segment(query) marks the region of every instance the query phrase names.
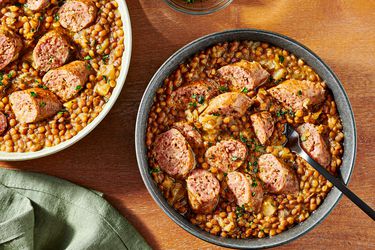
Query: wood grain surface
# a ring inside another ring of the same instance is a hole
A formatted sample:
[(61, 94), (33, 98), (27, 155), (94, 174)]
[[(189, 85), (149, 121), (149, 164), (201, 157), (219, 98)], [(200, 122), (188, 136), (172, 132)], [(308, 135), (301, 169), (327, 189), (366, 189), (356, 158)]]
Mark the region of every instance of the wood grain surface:
[[(275, 0), (264, 1), (256, 0), (236, 0), (227, 8), (215, 14), (206, 16), (190, 16), (173, 11), (161, 0), (127, 0), (133, 28), (133, 52), (130, 69), (124, 89), (113, 109), (95, 130), (82, 140), (68, 149), (54, 155), (33, 161), (2, 163), (7, 167), (44, 173), (66, 179), (83, 186), (103, 192), (108, 200), (138, 229), (154, 249), (212, 249), (217, 247), (198, 239), (186, 232), (169, 219), (156, 204), (146, 190), (138, 171), (134, 146), (134, 126), (138, 106), (144, 90), (155, 71), (172, 53), (187, 43), (203, 35), (228, 29), (241, 28), (256, 28), (269, 30), (284, 34), (297, 40), (316, 52), (334, 71), (341, 80), (353, 106), (358, 132), (358, 147), (356, 164), (349, 187), (373, 207), (375, 207), (375, 128), (375, 69), (375, 1), (365, 1), (323, 0), (319, 1)], [(279, 249), (375, 249), (375, 223), (347, 199), (343, 198), (327, 219), (306, 235)]]

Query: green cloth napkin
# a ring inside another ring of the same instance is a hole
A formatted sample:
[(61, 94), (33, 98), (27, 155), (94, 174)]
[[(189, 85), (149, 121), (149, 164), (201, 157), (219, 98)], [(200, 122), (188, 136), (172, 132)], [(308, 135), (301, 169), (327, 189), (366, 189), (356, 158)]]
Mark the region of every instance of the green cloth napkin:
[(139, 234), (107, 201), (102, 198), (100, 193), (83, 188), (64, 180), (40, 174), (0, 168), (0, 250), (16, 249), (20, 250), (25, 249), (70, 249), (74, 250), (83, 249), (151, 249)]

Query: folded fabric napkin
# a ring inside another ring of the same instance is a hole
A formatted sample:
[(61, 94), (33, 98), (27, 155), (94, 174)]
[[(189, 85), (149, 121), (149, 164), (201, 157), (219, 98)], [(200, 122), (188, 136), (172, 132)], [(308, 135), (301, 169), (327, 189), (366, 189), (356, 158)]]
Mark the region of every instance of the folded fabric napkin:
[(0, 250), (17, 249), (112, 249), (120, 250), (125, 249), (150, 249), (146, 242), (132, 226), (98, 193), (81, 187), (64, 180), (40, 174), (4, 169), (0, 168)]

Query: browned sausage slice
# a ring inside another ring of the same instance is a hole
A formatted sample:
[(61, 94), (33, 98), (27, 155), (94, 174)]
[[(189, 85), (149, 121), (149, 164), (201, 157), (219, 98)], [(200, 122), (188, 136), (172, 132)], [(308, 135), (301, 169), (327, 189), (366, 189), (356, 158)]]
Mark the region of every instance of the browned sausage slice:
[(89, 0), (69, 0), (64, 3), (61, 7), (59, 11), (59, 19), (61, 26), (74, 32), (77, 32), (85, 28), (95, 20), (97, 11), (97, 8), (94, 2)]
[(6, 117), (3, 112), (0, 112), (0, 135), (2, 135), (6, 130), (8, 126), (7, 118)]
[(17, 59), (22, 48), (22, 41), (19, 36), (18, 36), (12, 32), (7, 30), (0, 29), (0, 70), (4, 68), (11, 62)]
[(179, 88), (172, 92), (171, 96), (172, 98), (172, 105), (178, 109), (184, 109), (190, 106), (190, 105), (199, 106), (207, 102), (218, 93), (218, 90), (215, 82), (208, 80), (200, 80), (188, 84)]
[(258, 159), (259, 169), (259, 177), (265, 184), (269, 192), (277, 194), (296, 194), (299, 190), (299, 184), (296, 175), (293, 170), (292, 170), (273, 155), (271, 154), (264, 154)]
[(59, 67), (66, 63), (69, 57), (70, 53), (69, 44), (66, 38), (61, 32), (53, 30), (47, 33), (39, 39), (39, 40), (33, 51), (33, 60), (35, 64), (36, 68), (44, 72), (46, 72), (51, 69)]
[(260, 182), (257, 178), (246, 175), (245, 174), (235, 171), (228, 173), (227, 180), (228, 187), (234, 195), (236, 199), (236, 205), (241, 206), (249, 207), (252, 211), (257, 212), (259, 211), (262, 205), (263, 196), (264, 192), (262, 186)]
[(270, 89), (268, 91), (271, 95), (286, 107), (291, 108), (295, 111), (300, 110), (304, 108), (308, 109), (310, 106), (322, 103), (325, 99), (325, 94), (326, 92), (323, 86), (320, 82), (303, 81), (297, 80), (291, 79), (293, 80), (287, 80), (283, 82), (277, 86)]
[(203, 140), (201, 135), (196, 128), (192, 126), (187, 123), (183, 122), (178, 122), (173, 125), (174, 129), (175, 128), (183, 135), (191, 146), (195, 148), (201, 148), (203, 145)]
[(75, 96), (85, 85), (87, 81), (91, 71), (87, 68), (87, 64), (83, 61), (75, 61), (58, 68), (48, 71), (43, 78), (43, 81), (47, 87), (64, 101), (68, 100)]
[(190, 146), (187, 141), (181, 133), (176, 129), (173, 128), (159, 135), (158, 135), (155, 141), (153, 154), (157, 163), (161, 169), (169, 175), (176, 178), (185, 178), (189, 173), (196, 165), (195, 156)]
[(326, 143), (323, 138), (314, 125), (309, 123), (301, 124), (297, 129), (297, 131), (300, 135), (301, 142), (302, 146), (312, 158), (320, 164), (325, 167), (329, 166), (331, 161), (331, 157), (330, 152)]
[(263, 146), (271, 136), (274, 130), (274, 120), (270, 112), (265, 111), (263, 112), (253, 114), (250, 116), (255, 133), (258, 139)]
[(38, 11), (46, 8), (50, 5), (50, 0), (27, 0), (27, 7), (32, 10), (34, 11)]
[(197, 213), (201, 213), (205, 214), (210, 213), (214, 210), (219, 200), (219, 196), (220, 186), (219, 182), (212, 173), (202, 169), (197, 169), (192, 171), (186, 181), (189, 201), (189, 203), (193, 211)]
[(17, 120), (22, 123), (31, 123), (39, 121), (54, 115), (60, 110), (61, 110), (62, 106), (57, 97), (50, 91), (39, 88), (32, 88), (30, 89), (14, 92), (9, 96), (9, 100), (13, 111), (15, 115)]
[(221, 75), (223, 79), (230, 81), (230, 89), (233, 91), (245, 91), (243, 90), (249, 91), (254, 89), (262, 84), (267, 81), (270, 75), (258, 62), (250, 62), (245, 60), (241, 60), (241, 61), (228, 65), (222, 67), (218, 71)]
[(228, 92), (220, 95), (211, 100), (208, 106), (205, 110), (201, 115), (202, 117), (208, 115), (213, 115), (218, 116), (222, 115), (227, 116), (240, 117), (244, 115), (248, 108), (252, 105), (253, 101), (248, 97), (244, 94), (235, 92)]
[(235, 140), (231, 139), (229, 140), (224, 140), (219, 142), (215, 145), (207, 149), (205, 156), (207, 162), (211, 167), (215, 167), (225, 173), (236, 170), (238, 168), (242, 165), (247, 155), (247, 148), (242, 142)]

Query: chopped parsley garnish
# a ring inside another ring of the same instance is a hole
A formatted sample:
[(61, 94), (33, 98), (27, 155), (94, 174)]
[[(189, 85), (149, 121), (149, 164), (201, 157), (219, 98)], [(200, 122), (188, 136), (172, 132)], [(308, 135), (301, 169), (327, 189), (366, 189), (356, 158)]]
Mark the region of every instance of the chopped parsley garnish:
[(3, 74), (0, 70), (0, 86), (4, 85), (3, 84), (2, 79), (3, 81)]
[(64, 109), (63, 109), (59, 111), (58, 114), (62, 114), (68, 111)]
[(257, 182), (255, 178), (252, 179), (252, 185), (251, 183), (252, 187), (257, 187), (258, 183), (257, 185)]
[(247, 143), (247, 139), (244, 137), (242, 133), (240, 133), (240, 140), (244, 143), (246, 144)]
[(189, 105), (191, 107), (195, 107), (193, 108), (197, 107), (197, 103), (195, 102), (190, 102)]
[(54, 20), (55, 22), (59, 21), (59, 16), (57, 12), (54, 16)]
[(211, 115), (216, 116), (220, 116), (220, 114), (218, 113), (214, 113)]
[(44, 20), (44, 16), (40, 16), (39, 19), (41, 22)]
[(87, 69), (91, 70), (92, 68), (91, 64), (88, 63), (86, 66)]
[(81, 85), (77, 85), (75, 89), (75, 90), (79, 90), (83, 88), (82, 87)]
[(39, 83), (38, 87), (46, 90), (47, 88), (48, 90), (47, 86), (40, 84)]
[(42, 108), (46, 106), (46, 103), (45, 102), (41, 102), (40, 104), (40, 108), (41, 106)]
[(297, 93), (298, 96), (301, 96), (302, 94), (302, 90), (299, 90)]
[(231, 160), (232, 158), (232, 161), (241, 160), (241, 158), (237, 156), (232, 156)]
[(13, 74), (12, 73), (8, 73), (7, 75), (9, 79), (12, 78)]
[(223, 174), (225, 178), (227, 175), (228, 174), (224, 172)]
[(198, 98), (198, 102), (199, 104), (203, 104), (205, 100), (205, 97), (203, 95), (199, 95)]
[(191, 98), (192, 97), (194, 99), (198, 96), (196, 94), (192, 94)]
[(105, 62), (109, 59), (109, 54), (107, 54), (102, 57), (102, 61)]
[(238, 217), (242, 217), (245, 211), (245, 208), (243, 204), (241, 207), (239, 206), (236, 207), (236, 211), (235, 212), (237, 216)]
[(150, 170), (150, 174), (154, 173), (158, 173), (161, 172), (159, 168), (153, 168)]
[(279, 62), (282, 63), (284, 62), (284, 56), (280, 55), (279, 56)]
[(243, 93), (248, 93), (248, 89), (245, 87), (240, 91)]
[(37, 94), (35, 92), (31, 91), (30, 93), (31, 97), (37, 97)]
[(255, 145), (255, 151), (258, 152), (264, 152), (265, 151), (263, 146), (259, 145)]
[(108, 77), (105, 75), (102, 76), (104, 80), (108, 83), (109, 81)]
[(87, 56), (86, 57), (85, 55), (84, 60), (92, 60), (93, 58), (89, 55)]
[(292, 110), (288, 110), (290, 111), (288, 112), (290, 116), (294, 117), (295, 115), (295, 114)]
[(252, 192), (252, 197), (253, 197), (257, 194), (255, 192)]
[(279, 117), (280, 117), (286, 114), (287, 112), (288, 111), (279, 110), (276, 112), (276, 116)]
[(222, 92), (227, 92), (229, 90), (227, 86), (219, 86), (219, 91)]

